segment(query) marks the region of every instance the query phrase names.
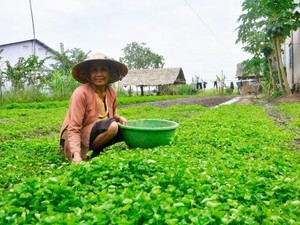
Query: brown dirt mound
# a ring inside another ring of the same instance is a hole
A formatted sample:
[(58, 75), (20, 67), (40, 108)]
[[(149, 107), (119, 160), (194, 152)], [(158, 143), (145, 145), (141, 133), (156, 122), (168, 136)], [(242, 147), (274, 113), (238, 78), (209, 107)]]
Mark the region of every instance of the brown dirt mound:
[(283, 96), (278, 98), (273, 101), (271, 102), (275, 104), (288, 103), (293, 103), (300, 102), (300, 95), (299, 93), (295, 93), (297, 94), (294, 94), (290, 96)]

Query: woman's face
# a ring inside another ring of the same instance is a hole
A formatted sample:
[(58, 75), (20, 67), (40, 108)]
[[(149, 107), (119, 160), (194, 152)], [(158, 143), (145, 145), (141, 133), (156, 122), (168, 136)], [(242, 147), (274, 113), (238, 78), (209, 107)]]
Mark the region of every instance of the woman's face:
[(108, 66), (102, 65), (100, 65), (96, 63), (91, 63), (90, 67), (90, 71), (91, 81), (93, 85), (98, 86), (104, 86), (108, 84), (109, 78), (109, 71)]

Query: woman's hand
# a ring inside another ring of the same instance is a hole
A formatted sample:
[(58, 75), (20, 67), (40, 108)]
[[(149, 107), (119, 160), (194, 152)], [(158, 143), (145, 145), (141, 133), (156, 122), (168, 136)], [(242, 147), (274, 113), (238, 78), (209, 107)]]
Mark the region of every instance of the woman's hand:
[(128, 125), (128, 121), (126, 120), (127, 119), (121, 116), (119, 116), (119, 121), (117, 121), (123, 125)]
[(74, 163), (78, 163), (82, 162), (82, 160), (81, 156), (79, 152), (75, 152), (74, 151), (73, 156), (72, 162)]

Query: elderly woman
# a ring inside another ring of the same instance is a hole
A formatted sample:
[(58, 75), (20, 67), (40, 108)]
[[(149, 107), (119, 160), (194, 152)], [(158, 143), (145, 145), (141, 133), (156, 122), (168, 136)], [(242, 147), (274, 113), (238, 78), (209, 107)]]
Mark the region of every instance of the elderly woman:
[(127, 74), (128, 70), (126, 65), (100, 53), (97, 53), (86, 60), (75, 65), (72, 70), (72, 74), (75, 80), (84, 83), (74, 91), (71, 98), (69, 108), (67, 114), (60, 131), (60, 143), (64, 150), (65, 156), (75, 164), (88, 159), (87, 154), (89, 150), (93, 150), (91, 157), (98, 156), (104, 148), (122, 140), (118, 128), (117, 122), (127, 125), (127, 119), (118, 115), (116, 109), (116, 92), (109, 84), (118, 81)]

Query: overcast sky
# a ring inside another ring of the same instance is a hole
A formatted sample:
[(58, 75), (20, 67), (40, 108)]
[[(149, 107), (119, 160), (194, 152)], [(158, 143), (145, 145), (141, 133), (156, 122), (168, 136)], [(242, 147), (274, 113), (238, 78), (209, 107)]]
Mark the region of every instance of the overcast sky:
[[(199, 76), (205, 81), (211, 82), (216, 79), (216, 75), (220, 76), (222, 72), (228, 79), (235, 78), (236, 64), (250, 57), (242, 51), (240, 44), (236, 45), (237, 34), (235, 30), (238, 26), (237, 20), (241, 12), (241, 5), (244, 0), (31, 0), (34, 18), (36, 38), (55, 50), (59, 50), (60, 43), (64, 43), (65, 49), (79, 48), (85, 52), (91, 51), (91, 53), (102, 52), (116, 59), (123, 56), (123, 48), (131, 42), (145, 43), (153, 52), (163, 56), (165, 60), (165, 67), (181, 67), (189, 83), (192, 77)], [(0, 45), (15, 42), (32, 39), (33, 37), (29, 0), (0, 0), (1, 5), (0, 22)]]

